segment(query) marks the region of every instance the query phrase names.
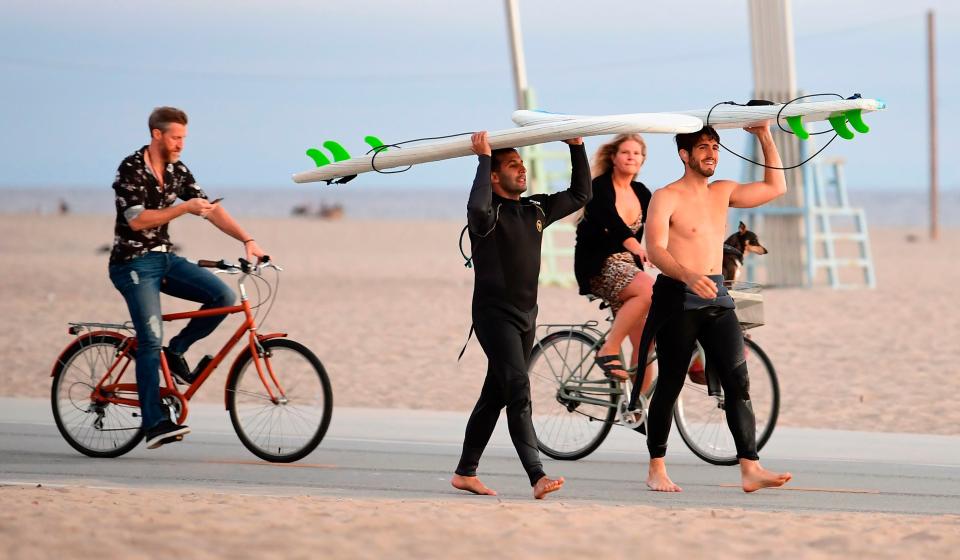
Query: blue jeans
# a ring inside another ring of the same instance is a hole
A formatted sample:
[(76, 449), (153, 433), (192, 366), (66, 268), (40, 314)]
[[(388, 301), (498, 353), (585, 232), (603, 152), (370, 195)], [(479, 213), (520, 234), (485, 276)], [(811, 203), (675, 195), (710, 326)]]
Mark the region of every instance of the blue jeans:
[[(110, 279), (126, 301), (137, 336), (136, 376), (143, 428), (150, 429), (169, 416), (160, 403), (159, 384), (160, 354), (163, 336), (163, 330), (160, 303), (160, 293), (200, 303), (204, 309), (233, 305), (236, 299), (233, 291), (211, 272), (172, 253), (151, 252), (127, 262), (108, 266)], [(182, 331), (170, 340), (168, 347), (176, 353), (183, 353), (195, 342), (210, 334), (227, 316), (226, 315), (191, 319)]]

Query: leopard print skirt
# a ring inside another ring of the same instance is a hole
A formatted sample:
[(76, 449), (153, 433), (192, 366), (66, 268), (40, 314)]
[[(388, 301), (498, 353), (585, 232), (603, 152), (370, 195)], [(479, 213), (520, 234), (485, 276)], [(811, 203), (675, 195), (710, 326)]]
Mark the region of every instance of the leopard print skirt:
[(591, 292), (605, 301), (611, 308), (615, 316), (624, 303), (619, 298), (621, 293), (634, 279), (638, 273), (642, 272), (635, 263), (633, 254), (627, 251), (611, 255), (605, 260), (600, 274), (590, 279), (589, 283)]

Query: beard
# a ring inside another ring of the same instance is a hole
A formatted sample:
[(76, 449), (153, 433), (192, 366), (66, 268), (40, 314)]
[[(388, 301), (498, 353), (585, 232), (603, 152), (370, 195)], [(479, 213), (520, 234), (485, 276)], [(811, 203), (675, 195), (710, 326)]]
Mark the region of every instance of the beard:
[(511, 195), (522, 195), (526, 190), (526, 181), (521, 184), (518, 178), (512, 179), (496, 172), (499, 182), (500, 188), (505, 192)]
[(691, 169), (692, 169), (704, 177), (711, 177), (715, 173), (715, 169), (705, 169), (701, 166), (700, 162), (691, 161), (690, 164)]
[(526, 184), (521, 185), (515, 182), (511, 184), (503, 184), (504, 190), (511, 194), (522, 195), (526, 190)]
[(161, 157), (164, 163), (175, 163), (179, 158), (179, 153), (176, 153), (161, 145), (160, 147), (161, 153)]

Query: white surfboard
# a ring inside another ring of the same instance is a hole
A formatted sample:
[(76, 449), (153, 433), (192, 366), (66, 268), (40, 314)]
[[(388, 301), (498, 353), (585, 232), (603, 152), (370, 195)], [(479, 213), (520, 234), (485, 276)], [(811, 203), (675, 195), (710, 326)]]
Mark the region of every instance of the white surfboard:
[[(488, 137), (491, 148), (519, 147), (579, 137), (628, 133), (684, 133), (698, 131), (703, 125), (701, 120), (695, 116), (664, 113), (588, 117), (550, 120), (539, 123), (530, 123), (525, 126), (489, 132)], [(472, 155), (470, 135), (465, 135), (453, 138), (430, 141), (403, 147), (391, 147), (379, 153), (350, 158), (325, 165), (292, 175), (295, 183), (326, 181), (372, 171), (377, 170), (387, 170), (410, 165)]]
[[(790, 103), (780, 114), (780, 124), (786, 128), (790, 126), (787, 118), (798, 116), (803, 123), (827, 120), (831, 117), (837, 117), (851, 111), (871, 112), (886, 109), (886, 103), (875, 99), (858, 98), (854, 99)], [(719, 105), (710, 113), (709, 126), (719, 129), (755, 126), (776, 118), (784, 104), (745, 106)], [(548, 122), (567, 122), (593, 118), (589, 116), (554, 113), (541, 111), (519, 110), (514, 112), (512, 118), (513, 122), (522, 127), (542, 124)], [(680, 114), (695, 117), (706, 123), (709, 109), (672, 112), (668, 114)], [(631, 113), (606, 117), (613, 119), (630, 119)]]

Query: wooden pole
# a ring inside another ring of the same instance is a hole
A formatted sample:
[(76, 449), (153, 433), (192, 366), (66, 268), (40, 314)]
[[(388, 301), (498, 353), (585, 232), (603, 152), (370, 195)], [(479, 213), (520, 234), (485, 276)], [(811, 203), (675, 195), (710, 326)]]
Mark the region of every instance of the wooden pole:
[(929, 195), (930, 215), (930, 240), (937, 240), (939, 236), (938, 201), (938, 173), (937, 150), (937, 126), (936, 111), (937, 107), (935, 61), (935, 18), (934, 13), (931, 9), (927, 14), (928, 64), (929, 116), (929, 130), (930, 138), (929, 142), (930, 164), (930, 191)]

